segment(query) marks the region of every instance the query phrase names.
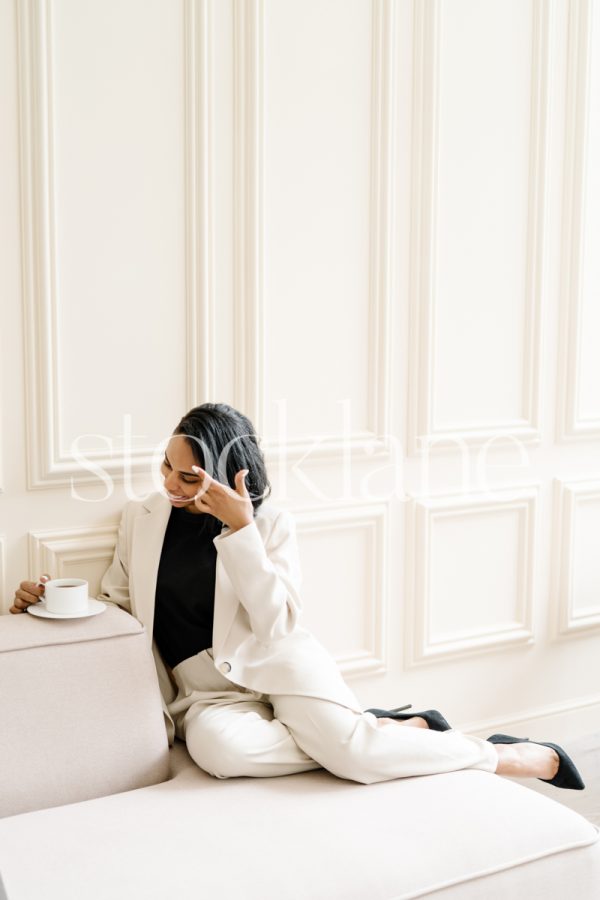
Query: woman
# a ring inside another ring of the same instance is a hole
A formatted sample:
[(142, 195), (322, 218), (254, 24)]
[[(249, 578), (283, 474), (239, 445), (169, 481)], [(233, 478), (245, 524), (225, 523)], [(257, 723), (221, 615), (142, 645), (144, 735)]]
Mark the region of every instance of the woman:
[[(262, 502), (270, 492), (264, 460), (253, 426), (245, 416), (225, 404), (206, 404), (190, 410), (180, 421), (168, 444), (162, 466), (164, 493), (125, 506), (113, 561), (102, 581), (100, 599), (129, 611), (145, 625), (155, 656), (170, 744), (176, 735), (186, 741), (190, 755), (201, 768), (216, 777), (284, 775), (323, 767), (340, 777), (364, 783), (471, 768), (509, 776), (536, 777), (561, 787), (584, 788), (573, 762), (560, 747), (497, 734), (485, 740), (454, 731), (435, 709), (417, 714), (362, 709), (325, 648), (299, 623), (301, 575), (292, 515)], [(25, 581), (16, 593), (12, 612), (21, 612), (42, 596), (44, 588)]]

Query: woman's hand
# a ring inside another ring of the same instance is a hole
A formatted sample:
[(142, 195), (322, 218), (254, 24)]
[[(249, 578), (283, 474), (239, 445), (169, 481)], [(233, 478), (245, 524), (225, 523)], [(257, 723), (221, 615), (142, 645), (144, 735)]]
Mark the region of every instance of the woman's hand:
[(41, 575), (39, 581), (41, 583), (36, 583), (25, 581), (21, 583), (15, 594), (13, 605), (8, 612), (15, 614), (23, 613), (31, 605), (38, 602), (44, 594), (44, 583), (50, 579), (50, 575)]
[(199, 511), (212, 514), (235, 532), (253, 521), (253, 507), (245, 482), (245, 477), (249, 470), (241, 470), (236, 473), (234, 481), (236, 486), (235, 490), (214, 479), (204, 470), (197, 466), (192, 466), (192, 470), (202, 479), (202, 486), (200, 491), (195, 497), (194, 502)]

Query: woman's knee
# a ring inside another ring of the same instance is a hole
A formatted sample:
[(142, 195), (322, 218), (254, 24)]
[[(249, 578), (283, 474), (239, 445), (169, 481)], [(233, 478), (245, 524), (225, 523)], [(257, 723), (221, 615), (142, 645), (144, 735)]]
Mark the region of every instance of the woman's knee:
[(320, 764), (333, 774), (340, 778), (361, 784), (368, 785), (381, 780), (380, 775), (372, 770), (367, 759), (348, 748), (341, 750), (337, 747), (337, 752), (321, 754)]
[(194, 717), (186, 723), (185, 738), (188, 752), (197, 765), (209, 774), (218, 778), (236, 777), (242, 774), (242, 754), (236, 750), (236, 742), (226, 735), (210, 715), (205, 712)]

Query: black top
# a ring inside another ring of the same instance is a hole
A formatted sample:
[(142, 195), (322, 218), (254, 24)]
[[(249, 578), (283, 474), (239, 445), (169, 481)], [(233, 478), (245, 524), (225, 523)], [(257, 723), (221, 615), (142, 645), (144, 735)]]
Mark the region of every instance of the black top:
[(215, 535), (214, 518), (208, 514), (194, 514), (180, 508), (172, 507), (162, 549), (157, 578), (153, 635), (157, 646), (165, 662), (172, 668), (183, 660), (212, 646), (216, 560), (217, 552), (213, 542)]

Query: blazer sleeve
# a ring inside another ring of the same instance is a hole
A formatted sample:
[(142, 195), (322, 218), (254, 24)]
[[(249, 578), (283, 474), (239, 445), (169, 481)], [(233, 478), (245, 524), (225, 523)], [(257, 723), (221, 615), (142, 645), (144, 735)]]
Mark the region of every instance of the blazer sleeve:
[(213, 540), (220, 559), (239, 599), (248, 614), (252, 631), (260, 642), (272, 642), (290, 634), (297, 625), (301, 611), (300, 591), (301, 571), (297, 545), (295, 520), (287, 510), (279, 510), (267, 539), (263, 540), (255, 521), (237, 531), (221, 534)]
[(117, 541), (112, 562), (102, 578), (98, 599), (102, 601), (119, 607), (129, 613), (132, 612), (129, 586), (128, 543), (128, 517), (129, 509), (126, 505), (122, 515), (119, 527)]

